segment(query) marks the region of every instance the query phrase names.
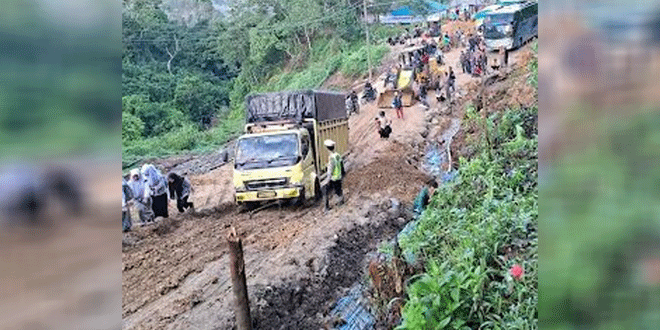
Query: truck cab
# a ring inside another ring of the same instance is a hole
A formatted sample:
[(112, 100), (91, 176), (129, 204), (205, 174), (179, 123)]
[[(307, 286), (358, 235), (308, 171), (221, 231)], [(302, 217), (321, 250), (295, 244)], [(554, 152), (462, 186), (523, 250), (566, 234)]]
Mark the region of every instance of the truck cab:
[(344, 155), (348, 150), (348, 117), (344, 106), (345, 94), (323, 91), (284, 91), (280, 92), (250, 95), (246, 99), (246, 120), (245, 133), (237, 139), (233, 168), (233, 182), (235, 190), (235, 201), (239, 204), (278, 200), (294, 200), (299, 203), (307, 199), (322, 197), (321, 184), (326, 177), (325, 169), (328, 161), (329, 153), (322, 145), (322, 141), (329, 138), (337, 143), (337, 152)]
[(315, 158), (312, 151), (310, 134), (307, 128), (290, 123), (268, 124), (261, 127), (249, 124), (245, 131), (252, 132), (242, 136), (237, 140), (234, 164), (234, 185), (236, 189), (236, 201), (240, 203), (246, 201), (263, 201), (277, 199), (289, 199), (294, 198), (305, 199), (313, 197), (320, 192), (315, 190), (316, 177)]

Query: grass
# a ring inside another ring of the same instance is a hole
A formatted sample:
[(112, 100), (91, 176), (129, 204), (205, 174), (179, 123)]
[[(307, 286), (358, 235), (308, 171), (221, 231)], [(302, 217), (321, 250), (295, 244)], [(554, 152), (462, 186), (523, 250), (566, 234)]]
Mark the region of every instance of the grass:
[(297, 70), (290, 70), (280, 69), (267, 80), (265, 84), (255, 89), (261, 92), (288, 90), (314, 89), (320, 87), (330, 76), (338, 71), (350, 78), (357, 78), (365, 75), (368, 71), (367, 49), (369, 49), (373, 65), (377, 66), (389, 50), (389, 46), (382, 44), (367, 46), (364, 41), (348, 44), (335, 38), (317, 40), (309, 53), (307, 63)]
[[(537, 108), (527, 109), (511, 109), (488, 118), (491, 146), (479, 139), (478, 154), (470, 160), (461, 159), (457, 177), (453, 182), (438, 189), (434, 195), (430, 205), (420, 218), (415, 230), (400, 239), (402, 249), (422, 257), (426, 262), (425, 272), (412, 279), (407, 289), (408, 298), (403, 310), (403, 323), (396, 329), (475, 329), (481, 327), (487, 329), (538, 329), (537, 303), (538, 299), (538, 235), (537, 137), (536, 124)], [(515, 280), (508, 271), (515, 264), (521, 265), (525, 273), (521, 280)], [(471, 125), (479, 119), (474, 116), (465, 120), (464, 125)]]

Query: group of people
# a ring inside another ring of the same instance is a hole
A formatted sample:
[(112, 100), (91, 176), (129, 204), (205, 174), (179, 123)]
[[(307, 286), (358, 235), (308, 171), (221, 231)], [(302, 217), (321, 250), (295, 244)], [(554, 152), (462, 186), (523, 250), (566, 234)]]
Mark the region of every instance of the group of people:
[(171, 171), (165, 178), (161, 173), (153, 164), (144, 164), (141, 169), (135, 169), (131, 170), (129, 180), (123, 179), (122, 186), (122, 228), (124, 232), (130, 231), (132, 224), (130, 206), (134, 205), (138, 212), (138, 216), (142, 224), (153, 223), (157, 217), (169, 218), (168, 205), (168, 193), (170, 199), (177, 201), (177, 208), (180, 213), (184, 212), (188, 208), (194, 208), (193, 204), (188, 199), (192, 191), (192, 187), (188, 179)]
[(459, 60), (463, 73), (467, 73), (475, 76), (479, 76), (483, 74), (487, 71), (487, 66), (488, 62), (485, 47), (482, 39), (478, 36), (469, 36), (467, 43), (467, 51), (462, 51)]

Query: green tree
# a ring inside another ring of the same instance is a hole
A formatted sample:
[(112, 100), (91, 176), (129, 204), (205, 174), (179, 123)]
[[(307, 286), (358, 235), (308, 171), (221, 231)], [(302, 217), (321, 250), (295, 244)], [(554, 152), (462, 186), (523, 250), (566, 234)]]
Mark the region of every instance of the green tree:
[(178, 109), (189, 116), (190, 120), (202, 128), (208, 128), (216, 117), (219, 110), (227, 108), (229, 104), (226, 87), (217, 85), (202, 79), (196, 75), (190, 75), (183, 78), (175, 90), (175, 103)]
[(128, 112), (122, 112), (122, 144), (125, 146), (135, 142), (141, 140), (143, 135), (144, 125), (142, 121), (137, 117)]

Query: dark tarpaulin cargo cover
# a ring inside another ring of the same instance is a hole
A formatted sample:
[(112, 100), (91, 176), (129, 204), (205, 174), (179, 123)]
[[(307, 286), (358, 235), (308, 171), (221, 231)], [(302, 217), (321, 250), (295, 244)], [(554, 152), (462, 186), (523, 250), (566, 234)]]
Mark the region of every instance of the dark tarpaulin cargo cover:
[(309, 91), (290, 91), (249, 95), (246, 99), (246, 119), (247, 123), (251, 123), (289, 119), (300, 121), (304, 118), (313, 118), (322, 121), (347, 117), (345, 106), (345, 94), (333, 92), (307, 90)]

